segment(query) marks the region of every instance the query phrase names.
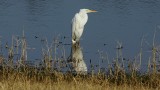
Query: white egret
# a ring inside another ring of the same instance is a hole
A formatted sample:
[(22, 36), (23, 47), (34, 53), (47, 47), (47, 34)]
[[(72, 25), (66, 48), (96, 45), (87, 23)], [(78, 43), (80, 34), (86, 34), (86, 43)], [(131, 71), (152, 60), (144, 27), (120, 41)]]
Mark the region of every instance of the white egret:
[(82, 35), (84, 28), (84, 27), (88, 20), (88, 16), (87, 13), (96, 12), (98, 11), (86, 9), (80, 9), (79, 13), (76, 13), (73, 19), (72, 20), (72, 44), (74, 44), (78, 42), (79, 42), (80, 39)]

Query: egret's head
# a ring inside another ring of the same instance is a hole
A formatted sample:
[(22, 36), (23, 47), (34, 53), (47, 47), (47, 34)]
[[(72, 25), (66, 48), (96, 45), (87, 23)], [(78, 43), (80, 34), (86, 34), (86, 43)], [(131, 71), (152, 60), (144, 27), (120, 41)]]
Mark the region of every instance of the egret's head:
[(80, 9), (80, 12), (84, 12), (88, 13), (97, 12), (96, 10), (84, 9)]

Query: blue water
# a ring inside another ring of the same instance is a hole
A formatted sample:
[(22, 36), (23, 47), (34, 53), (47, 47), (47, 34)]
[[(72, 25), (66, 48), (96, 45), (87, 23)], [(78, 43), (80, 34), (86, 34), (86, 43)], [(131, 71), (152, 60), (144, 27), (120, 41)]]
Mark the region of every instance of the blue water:
[[(122, 42), (123, 47), (123, 56), (128, 59), (133, 59), (138, 53), (140, 49), (140, 45), (142, 36), (144, 36), (146, 41), (150, 44), (148, 46), (145, 42), (143, 48), (143, 53), (144, 57), (142, 62), (143, 62), (145, 66), (148, 61), (149, 55), (151, 50), (154, 31), (157, 30), (156, 45), (159, 45), (160, 32), (158, 27), (160, 24), (160, 0), (68, 0), (9, 0), (0, 0), (0, 36), (2, 37), (3, 47), (7, 41), (10, 44), (12, 35), (18, 35), (18, 36), (22, 35), (22, 32), (24, 29), (28, 44), (28, 47), (37, 48), (32, 51), (28, 50), (28, 55), (29, 59), (36, 59), (42, 58), (41, 51), (41, 45), (40, 38), (47, 38), (50, 43), (52, 42), (53, 38), (59, 35), (62, 37), (69, 37), (62, 41), (70, 44), (71, 34), (71, 21), (75, 13), (79, 12), (79, 9), (84, 8), (92, 9), (98, 11), (97, 13), (93, 13), (89, 14), (89, 21), (88, 21), (83, 34), (81, 42), (81, 46), (83, 49), (84, 58), (87, 63), (89, 63), (89, 60), (92, 59), (94, 63), (98, 63), (99, 57), (98, 50), (100, 51), (107, 52), (109, 57), (110, 61), (116, 56), (116, 49), (117, 41)], [(65, 46), (66, 50), (67, 57), (70, 53), (70, 46)], [(35, 39), (35, 37), (36, 36), (39, 38)]]

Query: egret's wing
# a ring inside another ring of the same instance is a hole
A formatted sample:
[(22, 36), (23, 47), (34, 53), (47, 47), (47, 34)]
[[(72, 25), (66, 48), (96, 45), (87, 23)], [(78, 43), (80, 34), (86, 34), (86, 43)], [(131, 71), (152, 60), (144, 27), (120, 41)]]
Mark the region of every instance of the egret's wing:
[(72, 30), (72, 39), (74, 39), (75, 41), (76, 37), (75, 33), (79, 28), (79, 23), (80, 25), (79, 21), (79, 17), (78, 12), (72, 20), (72, 28), (71, 26)]
[(72, 20), (72, 31), (79, 29), (80, 25), (80, 21), (79, 23), (80, 19), (80, 15), (79, 17), (78, 12)]

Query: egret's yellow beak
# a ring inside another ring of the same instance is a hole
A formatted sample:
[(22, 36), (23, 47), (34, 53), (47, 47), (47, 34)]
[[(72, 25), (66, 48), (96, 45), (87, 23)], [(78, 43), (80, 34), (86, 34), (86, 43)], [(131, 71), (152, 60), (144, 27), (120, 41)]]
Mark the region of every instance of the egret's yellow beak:
[(88, 13), (94, 12), (98, 12), (99, 11), (93, 10), (88, 10)]

